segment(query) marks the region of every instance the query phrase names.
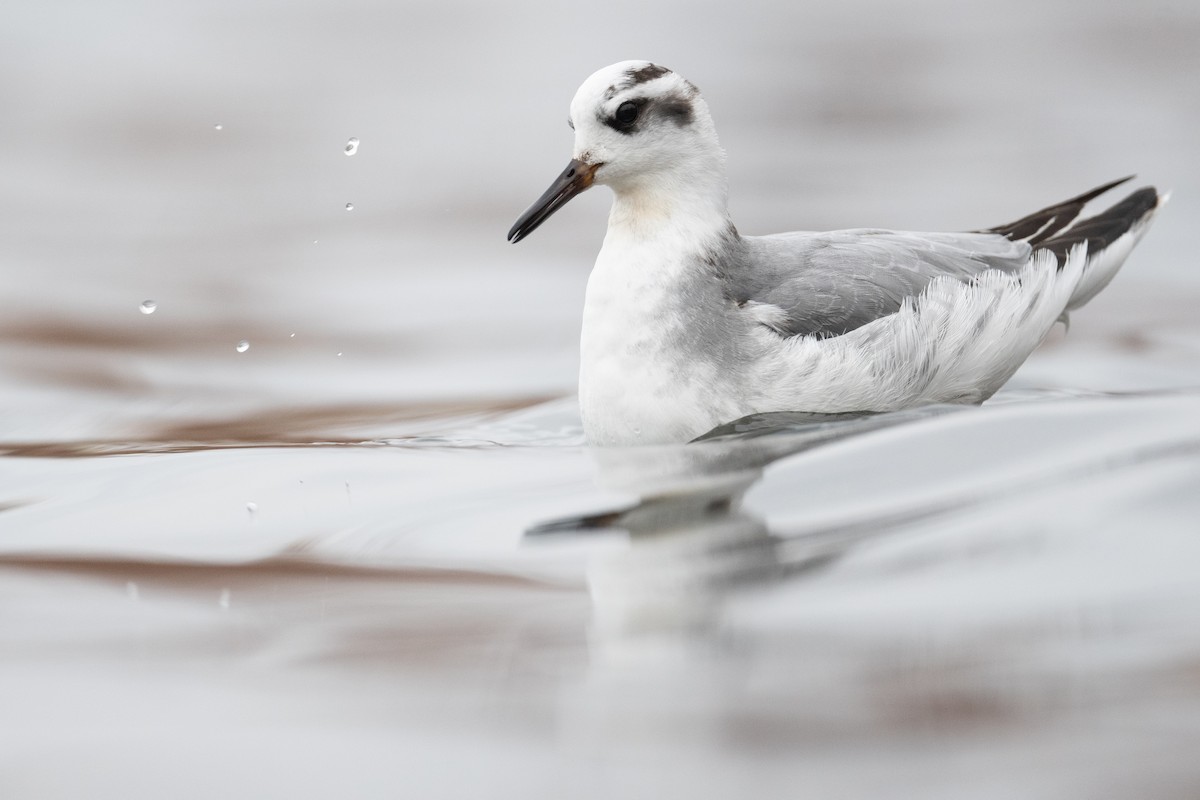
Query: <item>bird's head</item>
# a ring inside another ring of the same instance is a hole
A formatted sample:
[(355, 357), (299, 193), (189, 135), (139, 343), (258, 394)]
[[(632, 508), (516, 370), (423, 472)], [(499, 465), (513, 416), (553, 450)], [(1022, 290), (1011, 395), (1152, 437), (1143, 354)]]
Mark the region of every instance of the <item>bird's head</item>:
[(520, 217), (507, 236), (513, 243), (525, 237), (573, 197), (595, 184), (609, 185), (618, 194), (649, 189), (660, 193), (682, 190), (714, 175), (723, 179), (724, 159), (707, 106), (695, 85), (667, 68), (646, 61), (626, 61), (598, 70), (581, 85), (571, 103), (568, 121), (575, 135), (572, 161), (544, 194)]

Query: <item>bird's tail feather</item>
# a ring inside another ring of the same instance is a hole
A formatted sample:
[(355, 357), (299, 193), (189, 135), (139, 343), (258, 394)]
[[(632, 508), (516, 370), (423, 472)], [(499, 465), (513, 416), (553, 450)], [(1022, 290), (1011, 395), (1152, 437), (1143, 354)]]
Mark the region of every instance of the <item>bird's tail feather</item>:
[(1076, 221), (1086, 204), (1105, 192), (1130, 180), (1131, 176), (1104, 185), (1071, 199), (1029, 215), (1016, 222), (990, 229), (1014, 241), (1025, 241), (1033, 246), (1034, 252), (1047, 251), (1055, 256), (1060, 270), (1066, 262), (1068, 254), (1079, 248), (1086, 248), (1087, 262), (1084, 273), (1065, 310), (1069, 311), (1084, 305), (1110, 282), (1148, 226), (1156, 211), (1166, 203), (1169, 195), (1160, 195), (1152, 186), (1139, 189), (1109, 208), (1093, 216)]

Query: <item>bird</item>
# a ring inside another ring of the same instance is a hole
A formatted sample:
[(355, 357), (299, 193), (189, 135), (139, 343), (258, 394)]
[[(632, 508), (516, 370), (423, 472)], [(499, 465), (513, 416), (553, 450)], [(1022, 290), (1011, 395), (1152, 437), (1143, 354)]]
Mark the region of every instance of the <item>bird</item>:
[(575, 196), (597, 184), (614, 192), (605, 238), (587, 282), (580, 340), (579, 405), (586, 441), (599, 447), (685, 443), (720, 425), (753, 414), (787, 411), (827, 413), (892, 411), (934, 404), (981, 404), (1004, 385), (1053, 327), (1108, 285), (1169, 195), (1141, 187), (1101, 213), (1080, 219), (1085, 204), (1133, 177), (1117, 180), (1004, 225), (969, 232), (925, 233), (870, 228), (751, 236), (740, 234), (729, 215), (726, 160), (707, 104), (695, 85), (667, 67), (641, 60), (620, 62), (596, 71), (582, 83), (571, 102), (568, 123), (574, 133), (573, 159), (548, 189), (517, 219), (506, 238), (518, 243)]

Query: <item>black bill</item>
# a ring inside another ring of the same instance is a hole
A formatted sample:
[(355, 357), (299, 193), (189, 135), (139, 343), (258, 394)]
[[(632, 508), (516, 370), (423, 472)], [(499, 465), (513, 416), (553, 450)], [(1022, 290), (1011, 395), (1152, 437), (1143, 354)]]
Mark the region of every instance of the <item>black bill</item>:
[(587, 164), (578, 160), (572, 160), (569, 165), (538, 200), (525, 211), (509, 231), (507, 237), (508, 241), (516, 243), (528, 235), (573, 197), (589, 188), (593, 182), (595, 171), (601, 164)]

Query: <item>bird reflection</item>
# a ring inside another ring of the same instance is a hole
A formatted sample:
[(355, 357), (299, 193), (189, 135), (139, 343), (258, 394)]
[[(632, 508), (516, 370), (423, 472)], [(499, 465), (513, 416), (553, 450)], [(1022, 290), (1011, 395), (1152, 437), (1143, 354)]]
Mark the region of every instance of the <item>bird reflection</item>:
[(822, 415), (791, 413), (754, 415), (716, 429), (687, 445), (596, 449), (591, 451), (597, 470), (597, 483), (603, 488), (637, 496), (640, 500), (626, 508), (553, 520), (530, 528), (525, 535), (532, 541), (549, 537), (625, 533), (628, 546), (596, 553), (589, 564), (588, 581), (594, 604), (593, 631), (601, 640), (619, 640), (656, 634), (702, 635), (718, 627), (722, 607), (732, 592), (761, 587), (821, 568), (837, 560), (859, 542), (903, 521), (892, 518), (793, 532), (772, 531), (764, 519), (743, 509), (742, 499), (772, 462), (830, 443), (965, 408), (941, 405), (899, 412), (867, 415)]

